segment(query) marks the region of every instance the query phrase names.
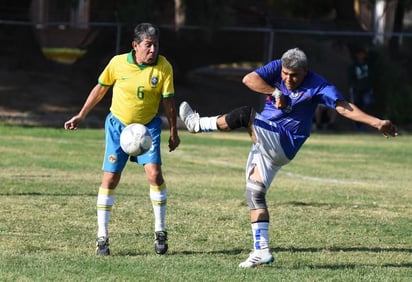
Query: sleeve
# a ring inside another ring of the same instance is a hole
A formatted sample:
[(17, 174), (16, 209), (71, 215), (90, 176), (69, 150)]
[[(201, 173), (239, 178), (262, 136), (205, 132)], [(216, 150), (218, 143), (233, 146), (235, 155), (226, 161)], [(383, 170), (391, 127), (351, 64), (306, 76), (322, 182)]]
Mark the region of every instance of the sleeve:
[(164, 81), (162, 91), (162, 97), (165, 98), (171, 97), (174, 96), (174, 82), (173, 69), (170, 63), (166, 60), (165, 59), (164, 71), (163, 76), (164, 74)]
[(336, 101), (340, 101), (338, 100), (344, 101), (345, 99), (339, 91), (335, 86), (329, 83), (327, 83), (321, 90), (319, 96), (322, 104), (324, 104), (329, 107), (331, 108), (335, 108), (336, 106)]
[(105, 68), (100, 75), (98, 79), (98, 83), (103, 86), (111, 86), (115, 83), (114, 70), (114, 59), (113, 57)]
[(263, 66), (255, 70), (255, 71), (264, 81), (270, 85), (274, 85), (276, 81), (280, 76), (281, 72), (281, 60), (274, 60)]

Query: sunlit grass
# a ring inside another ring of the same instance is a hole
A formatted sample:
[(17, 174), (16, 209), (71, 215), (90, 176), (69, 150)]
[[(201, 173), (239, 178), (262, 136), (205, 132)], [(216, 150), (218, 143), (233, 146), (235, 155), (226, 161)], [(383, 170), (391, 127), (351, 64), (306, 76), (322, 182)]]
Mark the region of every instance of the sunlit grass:
[(153, 249), (153, 217), (146, 178), (141, 167), (128, 163), (117, 191), (110, 226), (112, 257), (100, 258), (94, 255), (96, 224), (95, 208), (97, 191), (100, 184), (104, 134), (102, 130), (83, 129), (73, 132), (58, 129), (7, 127), (0, 127), (0, 198), (0, 281), (83, 281), (87, 280), (132, 281), (408, 281), (412, 275), (412, 206), (411, 173), (412, 139), (409, 135), (387, 140), (378, 135), (313, 135), (303, 147), (296, 159), (279, 172), (267, 195), (271, 216), (271, 248), (276, 257), (275, 263), (269, 267), (250, 270), (239, 270), (237, 265), (247, 257), (252, 245), (248, 208), (244, 200), (244, 168), (250, 144), (247, 134), (239, 132), (227, 134), (217, 133), (193, 135), (181, 131), (182, 144), (175, 152), (169, 153), (164, 142), (163, 147), (164, 173), (169, 192), (167, 223), (170, 236), (170, 249), (166, 256), (155, 255)]

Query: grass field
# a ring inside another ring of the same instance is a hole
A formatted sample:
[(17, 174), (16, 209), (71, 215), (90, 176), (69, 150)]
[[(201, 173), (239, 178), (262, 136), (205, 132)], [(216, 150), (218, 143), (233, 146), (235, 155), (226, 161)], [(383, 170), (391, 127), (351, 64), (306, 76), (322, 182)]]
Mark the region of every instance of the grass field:
[(267, 198), (271, 214), (271, 248), (276, 258), (274, 265), (255, 269), (239, 269), (238, 264), (246, 258), (252, 247), (248, 208), (244, 200), (244, 167), (250, 143), (246, 133), (214, 133), (195, 135), (181, 132), (182, 143), (176, 152), (169, 153), (166, 147), (166, 134), (163, 143), (164, 173), (169, 190), (167, 223), (169, 234), (169, 253), (164, 256), (155, 255), (153, 248), (153, 218), (147, 183), (141, 167), (129, 163), (118, 188), (110, 225), (112, 257), (95, 257), (96, 214), (95, 209), (97, 191), (100, 184), (104, 134), (102, 130), (86, 129), (70, 132), (59, 129), (10, 127), (0, 126), (0, 281), (412, 281), (412, 136), (406, 135), (387, 140), (378, 134), (345, 134), (339, 135), (313, 134), (294, 161), (281, 170), (270, 189)]

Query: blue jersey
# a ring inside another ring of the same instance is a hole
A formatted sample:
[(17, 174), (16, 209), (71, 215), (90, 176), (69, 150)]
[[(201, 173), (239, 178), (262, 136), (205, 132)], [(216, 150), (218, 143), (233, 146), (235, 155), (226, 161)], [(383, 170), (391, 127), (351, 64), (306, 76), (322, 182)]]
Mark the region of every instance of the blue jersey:
[(299, 88), (292, 90), (288, 90), (285, 86), (281, 78), (281, 60), (275, 60), (254, 71), (267, 83), (281, 90), (286, 97), (288, 104), (287, 109), (277, 109), (274, 104), (274, 98), (270, 95), (266, 100), (265, 106), (260, 115), (276, 123), (279, 127), (279, 132), (281, 136), (281, 141), (282, 147), (286, 155), (289, 159), (293, 159), (300, 148), (309, 136), (311, 132), (313, 118), (318, 105), (322, 104), (335, 109), (337, 100), (344, 100), (344, 98), (335, 86), (319, 75), (309, 70), (307, 74)]

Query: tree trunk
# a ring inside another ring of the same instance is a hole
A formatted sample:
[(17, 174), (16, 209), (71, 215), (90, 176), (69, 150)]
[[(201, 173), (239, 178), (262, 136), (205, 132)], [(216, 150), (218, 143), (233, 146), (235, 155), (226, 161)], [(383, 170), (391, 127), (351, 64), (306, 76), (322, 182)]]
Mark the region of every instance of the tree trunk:
[[(398, 33), (402, 32), (403, 30), (403, 21), (405, 13), (405, 8), (404, 1), (398, 1), (398, 4), (396, 8), (393, 28), (393, 32)], [(394, 36), (390, 39), (389, 44), (389, 48), (391, 55), (396, 56), (394, 55), (398, 54), (401, 41), (401, 38), (398, 36)]]
[(185, 25), (186, 20), (185, 7), (186, 9), (185, 5), (184, 0), (175, 0), (175, 25), (177, 30), (178, 30), (180, 26)]

